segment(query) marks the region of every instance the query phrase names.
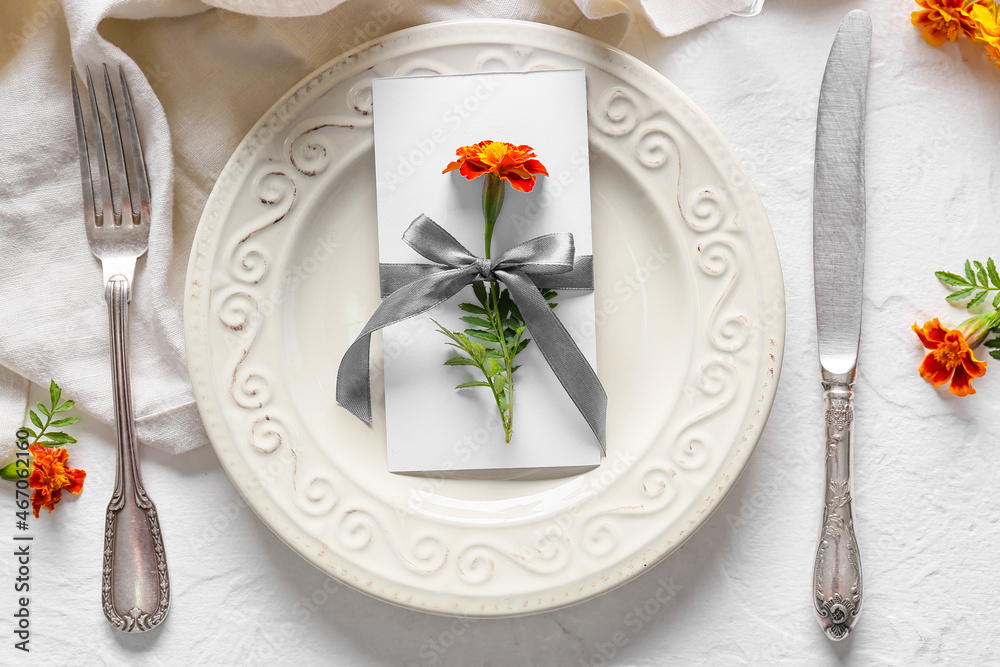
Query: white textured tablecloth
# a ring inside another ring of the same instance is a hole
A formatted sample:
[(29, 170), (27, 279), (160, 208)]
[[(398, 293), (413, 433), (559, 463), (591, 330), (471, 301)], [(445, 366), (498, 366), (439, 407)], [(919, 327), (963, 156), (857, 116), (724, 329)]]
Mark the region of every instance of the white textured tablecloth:
[[(1000, 364), (992, 362), (974, 397), (958, 399), (925, 383), (915, 373), (922, 354), (908, 326), (937, 315), (954, 325), (963, 315), (946, 305), (932, 270), (959, 268), (967, 255), (1000, 254), (1000, 243), (993, 242), (1000, 176), (994, 152), (1000, 138), (1000, 75), (971, 43), (932, 49), (909, 24), (910, 0), (870, 0), (856, 4), (825, 0), (769, 0), (760, 17), (727, 20), (666, 40), (645, 23), (635, 23), (622, 46), (669, 77), (713, 118), (747, 165), (771, 218), (785, 273), (788, 329), (784, 367), (771, 419), (741, 480), (710, 521), (670, 558), (622, 589), (563, 611), (523, 619), (463, 621), (402, 610), (333, 583), (281, 543), (247, 508), (208, 447), (176, 456), (148, 449), (143, 453), (144, 479), (160, 508), (173, 585), (172, 612), (161, 630), (141, 636), (120, 635), (106, 624), (98, 607), (104, 506), (111, 493), (111, 431), (89, 418), (81, 426), (71, 460), (89, 471), (85, 492), (32, 524), (31, 655), (14, 650), (10, 628), (17, 565), (8, 546), (0, 547), (0, 663), (8, 664), (472, 666), (875, 665), (996, 665), (1000, 499), (997, 442)], [(811, 195), (815, 108), (826, 54), (841, 17), (856, 5), (869, 10), (874, 20), (868, 123), (869, 240), (860, 378), (856, 390), (855, 508), (865, 567), (865, 609), (855, 635), (839, 645), (828, 642), (812, 617), (810, 579), (821, 502), (822, 436), (811, 270)], [(164, 96), (198, 96), (210, 72), (158, 69), (156, 48), (118, 25), (109, 25), (108, 37), (138, 59)], [(234, 70), (253, 59), (252, 39), (265, 24), (219, 11), (212, 27), (191, 22), (192, 38), (211, 39), (212, 30), (239, 31), (247, 36), (246, 52), (232, 54)], [(0, 485), (0, 545), (12, 544), (13, 492)], [(188, 153), (219, 170), (230, 149), (202, 156), (189, 146), (177, 146), (179, 179)], [(311, 36), (308, 20), (280, 19), (267, 28)], [(195, 123), (197, 106), (191, 103), (173, 123)], [(228, 139), (234, 147), (247, 128), (233, 127)], [(300, 77), (268, 85), (284, 90)], [(255, 99), (262, 112), (273, 99)], [(319, 63), (302, 62), (301, 75)], [(20, 20), (4, 30), (22, 30)]]

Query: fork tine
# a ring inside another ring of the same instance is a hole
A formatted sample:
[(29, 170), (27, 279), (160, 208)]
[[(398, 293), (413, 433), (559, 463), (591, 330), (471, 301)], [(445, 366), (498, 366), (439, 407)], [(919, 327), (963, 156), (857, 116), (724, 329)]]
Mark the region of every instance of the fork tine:
[(77, 133), (83, 195), (85, 223), (89, 226), (96, 226), (96, 211), (94, 197), (93, 184), (85, 128), (77, 82), (77, 76), (75, 70), (71, 67), (71, 75), (72, 93)]
[(118, 64), (120, 83), (127, 127), (132, 150), (133, 172), (137, 187), (140, 207), (139, 212), (140, 224), (148, 224), (150, 211), (150, 195), (144, 159), (129, 91), (122, 65)]
[(135, 213), (132, 207), (129, 186), (128, 172), (126, 166), (123, 146), (115, 99), (106, 64), (103, 64), (103, 71), (108, 101), (114, 157), (119, 178), (119, 185), (121, 196), (121, 202), (120, 217), (116, 217), (116, 224), (124, 223), (126, 211), (130, 223), (134, 224)]
[(94, 129), (97, 149), (97, 161), (99, 170), (101, 187), (101, 212), (96, 215), (97, 225), (103, 225), (105, 216), (109, 211), (112, 221), (115, 217), (113, 205), (105, 146), (100, 116), (95, 94), (95, 90), (89, 67), (86, 66), (86, 75), (91, 107), (92, 124)]

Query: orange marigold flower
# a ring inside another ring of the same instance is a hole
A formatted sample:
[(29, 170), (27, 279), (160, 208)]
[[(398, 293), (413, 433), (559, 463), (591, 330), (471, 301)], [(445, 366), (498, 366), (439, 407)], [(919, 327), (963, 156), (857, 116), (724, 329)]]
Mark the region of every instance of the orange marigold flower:
[(33, 469), (28, 481), (29, 487), (35, 490), (31, 498), (34, 515), (38, 519), (40, 509), (45, 508), (51, 513), (56, 505), (61, 499), (61, 493), (63, 489), (75, 494), (82, 492), (86, 472), (81, 469), (70, 469), (66, 464), (70, 453), (64, 448), (52, 448), (39, 445), (34, 445), (28, 449), (34, 458), (32, 467)]
[(975, 0), (967, 5), (967, 0), (915, 0), (921, 9), (911, 13), (911, 23), (922, 30), (922, 36), (928, 44), (937, 47), (949, 40), (955, 42), (961, 34), (974, 39), (976, 27), (970, 11), (976, 6), (987, 8), (993, 5), (993, 0)]
[(912, 328), (920, 339), (925, 348), (931, 350), (925, 357), (919, 368), (922, 377), (936, 387), (951, 380), (950, 391), (957, 396), (964, 396), (977, 393), (971, 385), (971, 379), (983, 376), (986, 370), (987, 362), (975, 359), (971, 348), (981, 343), (989, 327), (981, 331), (974, 321), (978, 316), (969, 319), (958, 328), (950, 330), (942, 327), (937, 317), (926, 322), (922, 328), (915, 323)]
[(510, 143), (494, 141), (483, 141), (473, 145), (460, 147), (456, 151), (457, 159), (449, 164), (441, 173), (446, 173), (457, 169), (469, 180), (491, 173), (508, 182), (515, 188), (524, 192), (530, 192), (534, 186), (536, 175), (549, 175), (542, 163), (537, 159), (532, 147), (525, 145), (516, 146)]

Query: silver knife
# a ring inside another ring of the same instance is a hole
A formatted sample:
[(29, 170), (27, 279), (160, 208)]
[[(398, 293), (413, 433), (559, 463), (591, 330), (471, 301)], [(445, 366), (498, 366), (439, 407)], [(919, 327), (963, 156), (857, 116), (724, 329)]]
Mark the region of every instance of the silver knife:
[(852, 388), (855, 379), (861, 326), (866, 211), (864, 165), (864, 128), (868, 66), (872, 29), (869, 15), (859, 9), (847, 14), (838, 31), (827, 62), (818, 104), (814, 183), (814, 270), (819, 354), (825, 395), (826, 451), (825, 507), (814, 567), (814, 608), (821, 626), (830, 640), (843, 640), (854, 628), (862, 607), (863, 593), (861, 560), (854, 528), (851, 473), (853, 422)]

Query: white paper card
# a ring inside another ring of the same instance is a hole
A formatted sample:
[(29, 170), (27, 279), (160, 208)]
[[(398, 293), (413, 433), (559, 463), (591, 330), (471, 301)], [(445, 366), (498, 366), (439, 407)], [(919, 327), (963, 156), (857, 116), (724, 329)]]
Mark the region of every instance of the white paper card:
[[(519, 192), (507, 183), (505, 202), (492, 239), (493, 257), (528, 239), (554, 232), (572, 232), (577, 255), (592, 255), (588, 138), (585, 74), (584, 70), (542, 70), (528, 73), (497, 73), (376, 79), (372, 87), (374, 120), (379, 250), (381, 263), (429, 262), (401, 241), (404, 231), (420, 213), (428, 215), (476, 255), (483, 256), (482, 177), (469, 182), (456, 171), (442, 174), (458, 147), (488, 140), (531, 145), (551, 176), (538, 178), (531, 193)], [(549, 474), (566, 474), (600, 464), (599, 442), (533, 342), (516, 358), (522, 366), (515, 377), (513, 439), (506, 444), (495, 401), (488, 387), (455, 390), (458, 383), (482, 379), (474, 367), (442, 365), (457, 352), (431, 322), (431, 317), (451, 329), (466, 329), (458, 303), (477, 301), (470, 287), (427, 313), (382, 330), (388, 463), (391, 472), (426, 472), (491, 471), (515, 475), (547, 468)], [(592, 366), (597, 369), (593, 291), (559, 291), (557, 313)]]

